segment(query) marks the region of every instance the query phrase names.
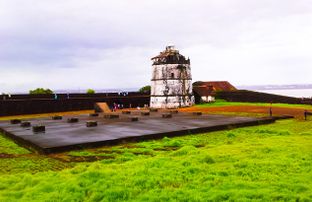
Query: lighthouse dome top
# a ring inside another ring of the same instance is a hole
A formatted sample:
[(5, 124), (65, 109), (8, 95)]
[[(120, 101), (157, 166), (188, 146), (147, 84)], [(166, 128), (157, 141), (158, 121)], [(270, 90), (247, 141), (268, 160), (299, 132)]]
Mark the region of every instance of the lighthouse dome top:
[(185, 56), (181, 55), (174, 45), (168, 45), (164, 51), (160, 52), (160, 54), (152, 58), (153, 64), (153, 65), (170, 64), (190, 64), (190, 60), (185, 58)]
[(178, 51), (176, 50), (174, 45), (169, 45), (167, 46), (166, 47), (166, 51)]

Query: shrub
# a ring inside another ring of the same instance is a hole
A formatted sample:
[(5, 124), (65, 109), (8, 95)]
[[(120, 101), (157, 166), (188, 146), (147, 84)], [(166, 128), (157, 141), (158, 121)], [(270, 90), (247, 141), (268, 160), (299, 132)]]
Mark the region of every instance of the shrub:
[(142, 93), (150, 93), (151, 91), (151, 87), (152, 86), (148, 85), (146, 86), (145, 86), (139, 89), (139, 92)]
[(40, 88), (36, 88), (38, 89), (31, 90), (30, 89), (29, 94), (53, 94), (53, 91), (47, 88), (48, 89)]
[(95, 94), (95, 90), (92, 89), (88, 89), (86, 93), (89, 94)]

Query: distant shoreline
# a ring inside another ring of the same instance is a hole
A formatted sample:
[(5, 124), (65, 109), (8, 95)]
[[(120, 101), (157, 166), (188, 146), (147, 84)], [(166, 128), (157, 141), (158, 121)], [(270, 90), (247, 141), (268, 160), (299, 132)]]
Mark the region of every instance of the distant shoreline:
[(254, 91), (267, 93), (272, 94), (288, 96), (292, 97), (303, 98), (312, 98), (312, 88), (308, 89), (273, 89), (267, 90), (269, 89), (263, 90), (252, 90)]
[(241, 86), (237, 86), (238, 89), (255, 90), (255, 91), (260, 90), (295, 90), (308, 89), (312, 89), (312, 84), (292, 84), (288, 85), (251, 85)]

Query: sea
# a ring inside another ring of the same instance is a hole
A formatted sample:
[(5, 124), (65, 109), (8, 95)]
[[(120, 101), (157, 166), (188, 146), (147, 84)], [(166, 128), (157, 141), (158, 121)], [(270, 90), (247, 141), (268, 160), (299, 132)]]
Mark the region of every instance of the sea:
[(305, 98), (312, 98), (312, 89), (276, 89), (264, 90), (258, 89), (260, 90), (254, 89), (254, 91), (262, 92), (267, 93), (279, 95), (290, 96), (290, 97)]

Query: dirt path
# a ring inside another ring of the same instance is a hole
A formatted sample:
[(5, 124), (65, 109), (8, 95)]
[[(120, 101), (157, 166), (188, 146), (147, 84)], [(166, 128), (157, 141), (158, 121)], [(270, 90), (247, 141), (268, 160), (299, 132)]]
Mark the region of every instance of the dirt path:
[[(228, 112), (239, 113), (247, 113), (264, 114), (268, 115), (269, 113), (269, 107), (261, 106), (232, 106), (212, 107), (201, 107), (195, 106), (193, 107), (180, 109), (180, 111), (190, 112), (195, 111), (200, 111), (206, 113), (224, 113)], [(273, 116), (276, 115), (291, 115), (298, 119), (303, 119), (304, 117), (304, 111), (303, 109), (283, 107), (272, 107)]]

